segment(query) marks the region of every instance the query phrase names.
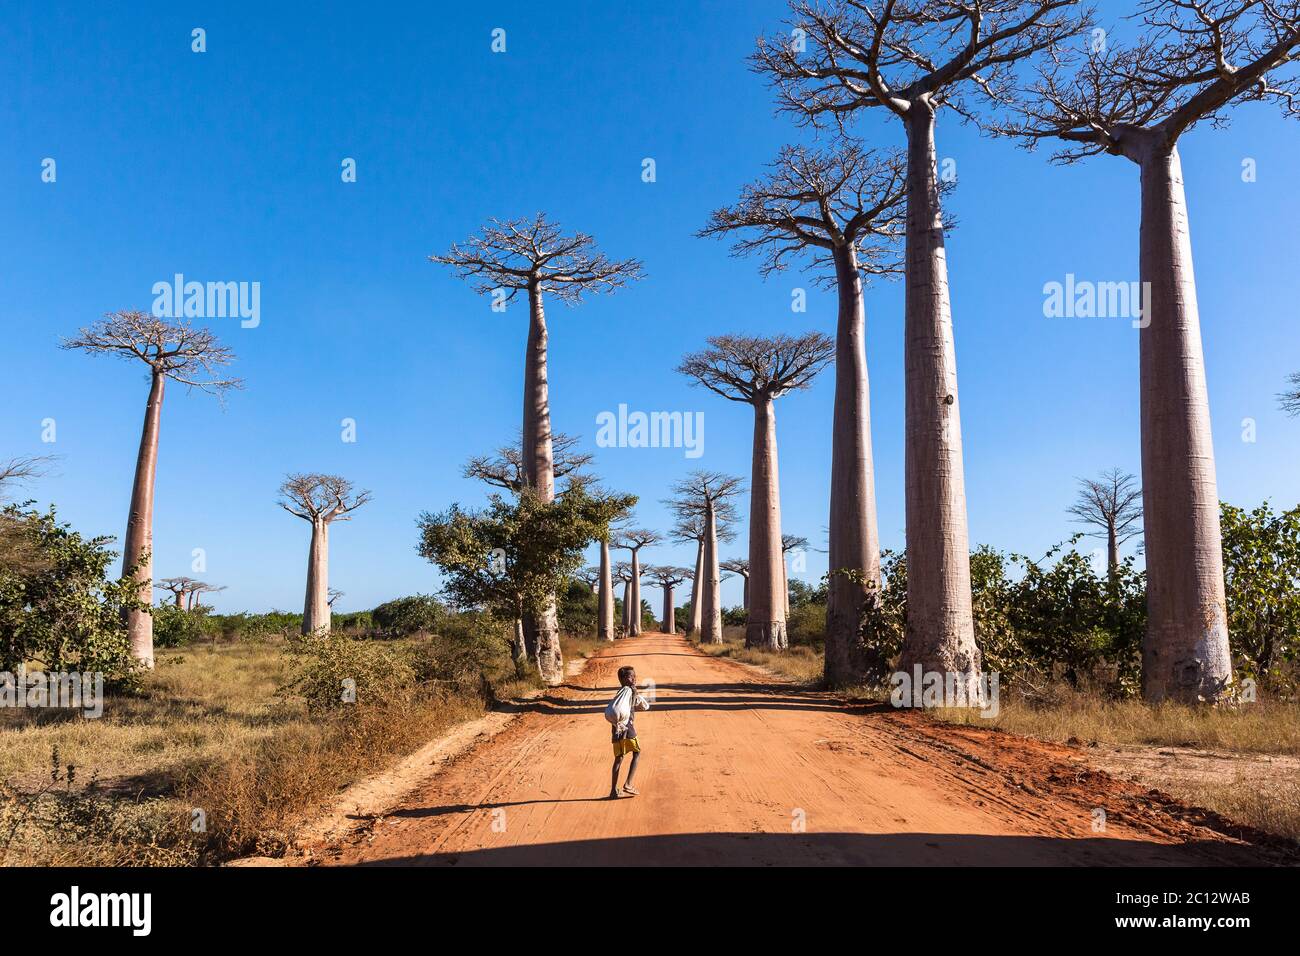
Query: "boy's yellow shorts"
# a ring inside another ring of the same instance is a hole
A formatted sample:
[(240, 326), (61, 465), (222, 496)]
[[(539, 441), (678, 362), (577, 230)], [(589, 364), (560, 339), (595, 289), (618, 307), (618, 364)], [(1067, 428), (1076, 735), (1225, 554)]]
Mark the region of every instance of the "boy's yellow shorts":
[(613, 750), (615, 758), (631, 753), (639, 753), (640, 749), (636, 737), (613, 741)]

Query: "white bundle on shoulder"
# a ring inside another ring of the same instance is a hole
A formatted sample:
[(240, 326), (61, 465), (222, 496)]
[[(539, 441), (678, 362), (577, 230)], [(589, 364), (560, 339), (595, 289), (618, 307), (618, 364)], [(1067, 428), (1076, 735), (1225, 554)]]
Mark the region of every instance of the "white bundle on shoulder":
[(636, 694), (634, 689), (623, 685), (605, 709), (605, 719), (614, 726), (617, 732), (623, 732), (632, 718), (632, 710), (647, 711), (650, 706), (649, 701), (642, 695)]

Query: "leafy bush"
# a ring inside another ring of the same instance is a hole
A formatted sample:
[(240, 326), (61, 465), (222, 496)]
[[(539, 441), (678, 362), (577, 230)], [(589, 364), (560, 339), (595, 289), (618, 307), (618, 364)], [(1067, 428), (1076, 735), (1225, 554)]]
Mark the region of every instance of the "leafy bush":
[(416, 633), (435, 631), (445, 612), (443, 605), (433, 596), (418, 594), (393, 600), (380, 605), (370, 612), (373, 623), (380, 636), (390, 638), (408, 636)]
[(557, 610), (561, 629), (568, 634), (579, 635), (595, 633), (597, 627), (598, 607), (598, 597), (586, 583), (571, 578), (560, 593)]
[(291, 646), (297, 660), (294, 671), (283, 691), (303, 697), (311, 713), (326, 713), (350, 706), (362, 706), (410, 693), (417, 683), (417, 672), (407, 656), (398, 648), (331, 635), (303, 637)]
[(1282, 664), (1300, 662), (1300, 506), (1276, 515), (1266, 501), (1250, 512), (1224, 504), (1221, 513), (1225, 579), (1230, 638), (1233, 654), (1247, 673), (1277, 684), (1283, 683)]
[(729, 607), (722, 610), (722, 621), (725, 626), (730, 626), (743, 627), (747, 624), (748, 614), (746, 609), (742, 606)]
[(185, 646), (206, 636), (206, 609), (201, 606), (188, 611), (173, 604), (165, 604), (152, 608), (154, 644), (158, 648)]
[(0, 669), (12, 671), (24, 662), (36, 662), (53, 671), (72, 669), (103, 673), (106, 681), (122, 685), (135, 682), (136, 670), (124, 624), (124, 610), (141, 606), (136, 596), (137, 584), (128, 577), (109, 579), (106, 570), (118, 555), (107, 549), (108, 537), (85, 539), (68, 525), (58, 523), (53, 507), (46, 513), (25, 511), (13, 504), (0, 511), (0, 528), (7, 543), (5, 560), (0, 563)]

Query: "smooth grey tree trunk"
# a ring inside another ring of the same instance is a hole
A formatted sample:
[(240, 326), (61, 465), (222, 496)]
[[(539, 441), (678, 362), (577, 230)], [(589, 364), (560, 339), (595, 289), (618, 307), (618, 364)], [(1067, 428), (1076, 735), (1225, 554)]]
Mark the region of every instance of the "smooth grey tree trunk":
[(1176, 148), (1145, 149), (1141, 157), (1141, 206), (1140, 275), (1149, 292), (1150, 311), (1139, 334), (1143, 505), (1149, 623), (1143, 649), (1142, 695), (1149, 701), (1216, 701), (1228, 691), (1232, 676), (1224, 587), (1219, 504), (1189, 226), (1179, 154)]
[(830, 686), (858, 684), (883, 677), (883, 663), (868, 650), (862, 631), (864, 611), (868, 601), (878, 601), (881, 581), (880, 555), (871, 435), (869, 385), (865, 341), (865, 313), (860, 271), (852, 245), (834, 250), (838, 298), (828, 558), (829, 569), (856, 571), (860, 581), (832, 572), (828, 581), (825, 675)]
[[(530, 318), (525, 365), (523, 420), (523, 455), (526, 481), (542, 501), (550, 504), (554, 499), (553, 450), (549, 406), (547, 357), (548, 335), (541, 290), (533, 284), (528, 290)], [(564, 670), (555, 600), (553, 594), (540, 611), (530, 616), (526, 624), (534, 631), (539, 674), (545, 684), (556, 685), (563, 681)]]
[(642, 633), (640, 580), (641, 574), (639, 560), (639, 548), (632, 548), (631, 553), (631, 594), (633, 611), (630, 622), (629, 636), (638, 636)]
[(704, 538), (697, 542), (697, 551), (690, 604), (690, 618), (688, 624), (688, 636), (698, 635), (701, 631), (702, 623), (703, 594), (704, 582), (704, 557), (705, 553)]
[(913, 101), (906, 118), (908, 172), (905, 268), (905, 430), (906, 533), (908, 581), (907, 630), (898, 669), (910, 672), (917, 664), (927, 673), (952, 674), (978, 700), (981, 654), (975, 642), (971, 600), (968, 533), (956, 365), (942, 222), (936, 178), (933, 107), (923, 98)]
[[(151, 385), (144, 418), (133, 483), (131, 500), (123, 548), (123, 576), (131, 571), (132, 565), (136, 565), (133, 575), (139, 586), (137, 597), (145, 606), (152, 605), (153, 537), (152, 528), (161, 413), (165, 388), (165, 376), (155, 370), (151, 375)], [(146, 668), (154, 667), (153, 620), (148, 610), (129, 610), (126, 616), (127, 632), (133, 657)]]
[(775, 409), (771, 398), (758, 398), (753, 404), (754, 411), (749, 538), (750, 599), (746, 628), (746, 647), (775, 650), (781, 649), (786, 627), (784, 589), (785, 575), (782, 545)]
[(515, 619), (512, 643), (512, 654), (517, 674), (525, 674), (529, 655), (525, 635), (523, 619), (521, 615)]
[(330, 614), (328, 604), (328, 544), (329, 522), (314, 518), (311, 522), (312, 531), (309, 551), (308, 568), (302, 628), (302, 634), (322, 636), (330, 632)]
[(598, 636), (600, 640), (611, 641), (615, 639), (614, 616), (614, 596), (609, 543), (607, 538), (600, 541), (600, 579), (598, 599)]
[(700, 643), (723, 644), (720, 593), (720, 565), (717, 546), (717, 525), (714, 501), (707, 501), (705, 513), (705, 531), (702, 574), (704, 587), (700, 613)]
[(1114, 521), (1110, 520), (1107, 530), (1107, 556), (1108, 562), (1107, 567), (1108, 579), (1113, 582), (1117, 576), (1120, 559), (1118, 538)]
[(742, 600), (744, 609), (748, 612), (750, 605), (750, 580), (748, 574), (742, 575), (743, 583), (743, 593)]
[(665, 584), (663, 588), (664, 592), (663, 615), (661, 626), (661, 632), (670, 635), (675, 634), (675, 612), (673, 595), (674, 589), (672, 584)]

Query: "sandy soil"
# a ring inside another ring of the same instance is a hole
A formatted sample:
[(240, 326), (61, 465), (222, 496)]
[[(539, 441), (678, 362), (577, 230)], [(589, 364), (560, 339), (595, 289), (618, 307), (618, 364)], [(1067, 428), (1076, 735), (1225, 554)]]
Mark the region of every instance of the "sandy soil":
[[(951, 726), (877, 704), (858, 704), (777, 681), (739, 663), (701, 654), (682, 638), (648, 635), (607, 646), (561, 689), (513, 706), (519, 717), (451, 758), (382, 814), (353, 814), (351, 830), (306, 847), (313, 862), (326, 864), (513, 865), (685, 864), (692, 865), (1254, 865), (1288, 862), (1285, 851), (1208, 813), (1091, 768), (1086, 751), (983, 729)], [(626, 663), (655, 685), (654, 707), (636, 718), (643, 751), (637, 781), (641, 796), (608, 800), (611, 753), (603, 707), (616, 688), (615, 671)]]

